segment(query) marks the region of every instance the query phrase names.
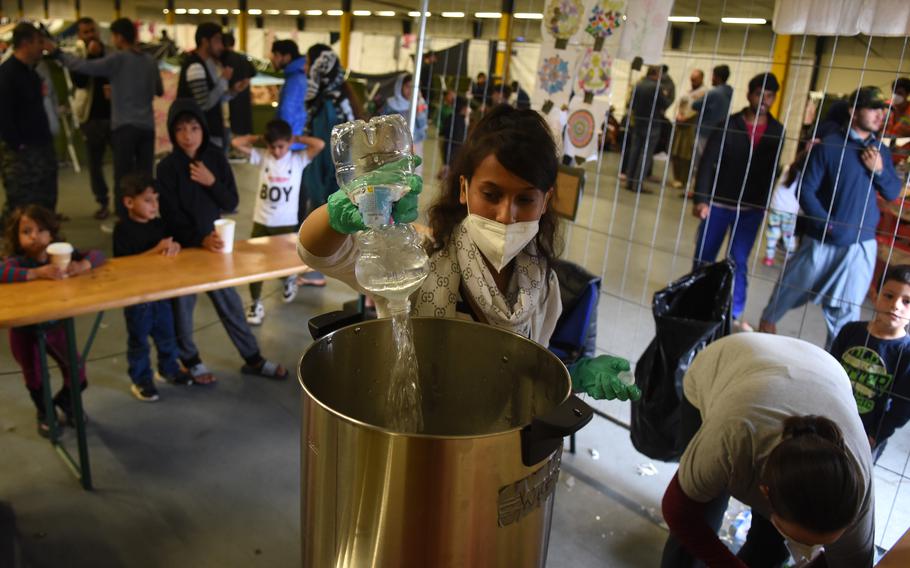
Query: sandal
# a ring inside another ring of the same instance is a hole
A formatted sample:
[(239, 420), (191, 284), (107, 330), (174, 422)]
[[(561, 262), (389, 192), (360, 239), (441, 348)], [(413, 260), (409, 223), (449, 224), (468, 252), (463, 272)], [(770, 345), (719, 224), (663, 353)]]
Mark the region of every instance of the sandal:
[(211, 372), (202, 362), (198, 364), (194, 365), (188, 370), (192, 376), (194, 384), (205, 386), (214, 385), (217, 381), (216, 377)]
[(258, 366), (244, 364), (240, 372), (247, 375), (254, 375), (272, 379), (281, 380), (287, 379), (289, 371), (279, 364), (264, 359)]

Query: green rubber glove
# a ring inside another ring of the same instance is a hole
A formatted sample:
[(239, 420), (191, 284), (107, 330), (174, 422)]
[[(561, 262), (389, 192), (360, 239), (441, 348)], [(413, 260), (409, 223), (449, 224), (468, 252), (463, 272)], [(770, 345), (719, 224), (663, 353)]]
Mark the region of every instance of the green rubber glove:
[[(397, 223), (410, 223), (417, 219), (418, 213), (418, 199), (423, 187), (423, 180), (419, 175), (403, 172), (403, 163), (407, 158), (398, 161), (388, 163), (357, 179), (357, 185), (396, 185), (405, 182), (410, 188), (409, 192), (393, 205), (392, 218)], [(342, 234), (349, 234), (368, 229), (363, 222), (359, 209), (349, 199), (344, 187), (330, 196), (328, 200), (329, 223), (332, 228)], [(423, 162), (419, 157), (413, 157), (415, 168)]]
[(586, 393), (596, 399), (613, 399), (638, 401), (642, 395), (640, 389), (634, 385), (627, 385), (620, 380), (619, 373), (630, 370), (630, 365), (627, 360), (617, 357), (602, 355), (594, 358), (584, 357), (570, 369), (573, 391)]

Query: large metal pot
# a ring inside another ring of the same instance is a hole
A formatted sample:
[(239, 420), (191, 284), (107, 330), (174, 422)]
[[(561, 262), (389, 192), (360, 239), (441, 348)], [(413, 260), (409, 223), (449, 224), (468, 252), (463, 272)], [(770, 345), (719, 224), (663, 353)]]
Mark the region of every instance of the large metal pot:
[(303, 404), (301, 521), (304, 567), (540, 567), (545, 564), (554, 495), (560, 464), (562, 437), (578, 430), (591, 419), (592, 409), (571, 394), (570, 376), (562, 363), (545, 348), (518, 335), (486, 325), (450, 319), (417, 318), (412, 321), (423, 395), (425, 434), (403, 434), (388, 430), (385, 397), (394, 350), (389, 319), (360, 323), (329, 334), (312, 345), (303, 356), (299, 368)]

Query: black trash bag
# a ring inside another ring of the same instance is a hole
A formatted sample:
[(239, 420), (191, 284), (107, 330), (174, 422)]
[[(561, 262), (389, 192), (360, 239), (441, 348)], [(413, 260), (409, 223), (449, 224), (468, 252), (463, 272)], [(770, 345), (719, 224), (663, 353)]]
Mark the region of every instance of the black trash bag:
[(680, 406), (683, 395), (683, 378), (695, 356), (710, 343), (729, 334), (731, 327), (731, 310), (734, 269), (732, 262), (728, 260), (700, 267), (655, 293), (652, 304), (656, 335), (638, 362), (635, 371), (635, 382), (642, 392), (642, 398), (631, 406), (631, 441), (639, 452), (653, 459), (664, 461), (678, 461), (687, 442), (679, 438)]

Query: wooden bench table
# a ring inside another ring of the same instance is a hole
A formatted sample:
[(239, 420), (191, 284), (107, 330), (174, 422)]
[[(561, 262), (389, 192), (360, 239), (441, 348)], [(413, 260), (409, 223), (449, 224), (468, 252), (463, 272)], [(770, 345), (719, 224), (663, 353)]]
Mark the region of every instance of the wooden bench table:
[(296, 252), (296, 233), (278, 236), (257, 238), (235, 242), (233, 252), (229, 254), (215, 253), (196, 248), (183, 250), (175, 257), (168, 258), (160, 255), (140, 255), (110, 259), (102, 266), (83, 275), (62, 281), (39, 280), (30, 282), (0, 285), (0, 328), (35, 325), (42, 364), (42, 379), (50, 425), (50, 442), (73, 471), (85, 489), (92, 489), (91, 474), (80, 389), (72, 389), (73, 414), (76, 424), (79, 459), (78, 464), (60, 443), (52, 400), (46, 353), (45, 331), (51, 321), (64, 324), (67, 339), (70, 369), (78, 368), (74, 316), (98, 313), (81, 356), (86, 360), (105, 310), (236, 286), (253, 282), (285, 277), (301, 272), (302, 264)]

